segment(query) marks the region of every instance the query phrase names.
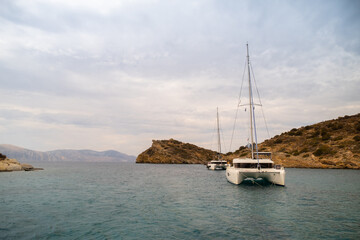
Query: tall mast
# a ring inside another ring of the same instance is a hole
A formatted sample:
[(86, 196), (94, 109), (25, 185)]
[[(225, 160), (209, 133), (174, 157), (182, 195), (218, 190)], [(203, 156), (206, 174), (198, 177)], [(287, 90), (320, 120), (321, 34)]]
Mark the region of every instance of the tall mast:
[(217, 108), (217, 130), (218, 140), (217, 138), (218, 142), (218, 159), (220, 160), (221, 149), (220, 134), (219, 120), (218, 107)]
[(253, 135), (253, 110), (252, 93), (251, 84), (250, 67), (249, 52), (248, 43), (246, 44), (247, 48), (247, 57), (248, 73), (249, 95), (250, 113), (250, 119), (251, 143), (251, 153), (252, 159), (254, 159), (253, 142), (254, 144)]
[(249, 93), (250, 111), (250, 116), (251, 134), (251, 143), (252, 159), (254, 159), (254, 145), (253, 147), (254, 141), (254, 134), (255, 136), (255, 141), (256, 153), (256, 157), (258, 161), (258, 169), (260, 165), (259, 166), (258, 148), (257, 141), (256, 124), (255, 119), (254, 104), (252, 92), (250, 73), (250, 64), (249, 55), (248, 42), (247, 44), (247, 53), (248, 71), (249, 89)]

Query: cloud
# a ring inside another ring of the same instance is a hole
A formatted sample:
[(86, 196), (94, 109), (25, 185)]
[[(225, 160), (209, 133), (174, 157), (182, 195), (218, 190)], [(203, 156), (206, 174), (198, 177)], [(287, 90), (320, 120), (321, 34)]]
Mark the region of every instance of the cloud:
[[(293, 128), (346, 114), (354, 114), (360, 111), (359, 87), (360, 63), (359, 12), (356, 1), (315, 1), (307, 3), (300, 1), (287, 2), (202, 0), (194, 2), (174, 1), (38, 1), (3, 1), (0, 10), (0, 92), (2, 98), (0, 108), (1, 118), (0, 141), (40, 150), (50, 150), (58, 148), (93, 148), (97, 150), (115, 149), (126, 153), (137, 154), (151, 145), (151, 139), (176, 138), (206, 147), (213, 146), (211, 138), (217, 105), (220, 109), (225, 142), (229, 145), (246, 54), (245, 43), (249, 42), (252, 65), (261, 96), (271, 136)], [(242, 116), (239, 127), (237, 147), (246, 143), (246, 116)], [(266, 129), (260, 126), (259, 135), (267, 137)], [(259, 114), (259, 124), (263, 121)]]

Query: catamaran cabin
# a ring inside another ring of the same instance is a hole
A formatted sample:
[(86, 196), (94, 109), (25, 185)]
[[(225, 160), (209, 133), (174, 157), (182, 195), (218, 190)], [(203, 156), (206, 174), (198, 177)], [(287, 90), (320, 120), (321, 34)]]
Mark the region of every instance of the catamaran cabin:
[[(233, 160), (233, 166), (236, 168), (258, 168), (258, 160), (256, 159), (249, 159), (251, 158), (242, 159), (238, 158)], [(268, 159), (259, 159), (260, 168), (273, 168), (274, 164), (274, 163), (272, 160)]]

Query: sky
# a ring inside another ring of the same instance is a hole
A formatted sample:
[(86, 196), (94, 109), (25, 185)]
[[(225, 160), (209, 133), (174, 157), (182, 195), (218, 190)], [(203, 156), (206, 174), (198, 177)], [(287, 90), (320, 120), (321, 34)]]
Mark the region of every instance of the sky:
[[(249, 44), (250, 58), (262, 106), (255, 108), (258, 142), (291, 129), (360, 112), (360, 1), (338, 0), (287, 1), (233, 0), (200, 0), (196, 1), (168, 0), (79, 1), (75, 0), (0, 0), (0, 144), (11, 144), (34, 150), (45, 151), (60, 149), (90, 149), (102, 151), (111, 149), (136, 156), (151, 146), (152, 140), (168, 139), (172, 138), (206, 148), (217, 149), (215, 136), (216, 108), (219, 108), (223, 147), (223, 152), (232, 151), (245, 144), (249, 136), (246, 107), (240, 107), (236, 124), (234, 122), (246, 59), (246, 43)], [(246, 103), (245, 90), (240, 93)], [(265, 126), (264, 115), (266, 120), (268, 133)]]

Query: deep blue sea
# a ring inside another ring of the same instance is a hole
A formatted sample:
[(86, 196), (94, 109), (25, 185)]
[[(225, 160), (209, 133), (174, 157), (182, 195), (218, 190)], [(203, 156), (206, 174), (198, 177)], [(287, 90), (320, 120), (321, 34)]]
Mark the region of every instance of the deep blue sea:
[(44, 167), (44, 171), (0, 173), (0, 239), (360, 239), (360, 171), (346, 170), (286, 169), (286, 188), (267, 184), (255, 184), (248, 182), (242, 185), (234, 185), (226, 181), (225, 171), (208, 171), (204, 165), (160, 165), (125, 163), (33, 163), (37, 167)]

